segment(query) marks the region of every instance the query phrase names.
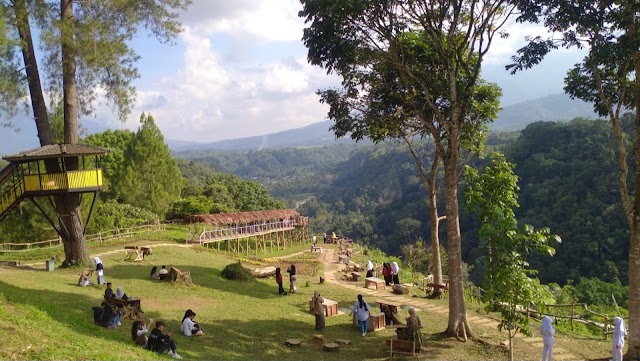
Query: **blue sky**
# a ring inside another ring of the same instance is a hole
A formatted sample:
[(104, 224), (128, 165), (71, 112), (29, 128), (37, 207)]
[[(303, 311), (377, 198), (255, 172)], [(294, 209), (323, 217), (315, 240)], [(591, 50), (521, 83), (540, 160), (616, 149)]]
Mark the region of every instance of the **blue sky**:
[[(140, 112), (151, 112), (166, 138), (177, 140), (208, 142), (264, 134), (303, 126), (324, 120), (328, 109), (319, 103), (315, 90), (339, 84), (338, 78), (306, 63), (306, 50), (301, 41), (303, 21), (296, 16), (301, 7), (299, 0), (194, 0), (190, 9), (181, 15), (184, 31), (173, 46), (161, 44), (145, 35), (135, 40), (132, 45), (141, 56), (138, 66), (141, 76), (135, 83), (138, 90), (136, 106), (127, 122), (121, 124), (106, 106), (98, 106), (93, 122), (99, 122), (103, 127), (137, 129)], [(523, 44), (525, 35), (546, 34), (540, 27), (510, 23), (507, 29), (511, 34), (510, 38), (496, 40), (483, 67), (483, 77), (503, 87), (503, 106), (552, 94), (562, 92), (564, 75), (571, 65), (579, 61), (582, 56), (579, 52), (565, 50), (554, 53), (540, 66), (512, 77), (503, 69), (510, 56)], [(17, 125), (23, 129), (21, 137), (35, 137), (35, 127), (30, 120)]]

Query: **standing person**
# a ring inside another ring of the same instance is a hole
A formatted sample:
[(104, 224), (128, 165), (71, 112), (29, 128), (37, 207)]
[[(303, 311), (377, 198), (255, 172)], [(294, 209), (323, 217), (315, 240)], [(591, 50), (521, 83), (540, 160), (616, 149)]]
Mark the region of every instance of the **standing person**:
[(290, 275), (289, 277), (290, 279), (290, 293), (295, 293), (297, 290), (297, 288), (296, 267), (293, 263), (287, 271)]
[(100, 258), (96, 256), (94, 258), (95, 268), (97, 279), (97, 281), (99, 285), (105, 283), (104, 278), (104, 269), (103, 264)]
[(158, 273), (159, 280), (166, 280), (168, 276), (169, 271), (166, 268), (164, 264), (163, 266), (162, 264), (160, 272), (159, 270)]
[(362, 295), (358, 295), (357, 298), (358, 299), (353, 306), (351, 310), (350, 315), (355, 313), (356, 315), (362, 336), (366, 336), (367, 326), (367, 321), (369, 317), (369, 312), (370, 308), (367, 302), (363, 300)]
[(283, 280), (281, 272), (281, 270), (278, 266), (278, 268), (276, 268), (275, 277), (276, 275), (276, 282), (278, 283), (279, 289), (278, 291), (280, 295), (286, 294), (283, 287)]
[(177, 359), (183, 359), (179, 354), (178, 356), (176, 349), (176, 345), (174, 341), (171, 337), (171, 329), (165, 335), (163, 332), (166, 325), (163, 321), (157, 321), (155, 328), (151, 332), (148, 339), (147, 348), (152, 351), (159, 353), (163, 353), (168, 351), (169, 355), (170, 355)]
[(323, 243), (326, 243), (327, 241), (327, 236), (326, 232), (324, 233), (323, 234)]
[(391, 268), (389, 264), (390, 263), (383, 263), (382, 273), (385, 281), (385, 285), (388, 286), (390, 285), (391, 281)]
[(312, 238), (312, 243), (313, 247), (316, 247), (317, 241), (315, 234)]
[(148, 331), (146, 326), (143, 321), (137, 320), (132, 323), (131, 337), (134, 343), (138, 346), (145, 348), (147, 343), (147, 338), (146, 334)]
[(406, 320), (407, 322), (408, 336), (410, 341), (416, 341), (417, 348), (421, 348), (422, 344), (421, 329), (421, 322), (420, 318), (416, 314), (414, 308), (409, 308), (408, 313), (409, 311), (409, 316)]
[(400, 269), (397, 263), (398, 262), (393, 262), (393, 264), (391, 270), (392, 280), (394, 284), (400, 284), (399, 279), (399, 273)]
[(553, 357), (554, 337), (555, 331), (551, 324), (552, 320), (550, 316), (545, 316), (539, 328), (540, 333), (543, 338), (543, 342), (542, 361), (552, 361)]
[(320, 295), (318, 291), (314, 291), (314, 295), (312, 299), (312, 305), (315, 317), (315, 330), (323, 330), (325, 327), (325, 314), (323, 305), (324, 299)]
[(373, 277), (373, 262), (372, 264), (371, 260), (368, 260), (366, 268), (366, 277)]
[(624, 322), (621, 317), (614, 317), (614, 326), (612, 342), (612, 348), (613, 358), (612, 356), (613, 361), (622, 361), (623, 359), (622, 350), (624, 346), (624, 339), (626, 335), (626, 330)]

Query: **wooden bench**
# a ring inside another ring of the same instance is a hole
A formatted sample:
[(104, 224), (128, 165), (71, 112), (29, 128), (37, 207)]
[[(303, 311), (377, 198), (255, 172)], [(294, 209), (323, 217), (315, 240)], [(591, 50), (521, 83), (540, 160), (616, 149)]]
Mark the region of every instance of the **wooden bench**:
[[(370, 313), (367, 322), (367, 331), (371, 331), (373, 332), (385, 329), (385, 320), (384, 313)], [(352, 321), (355, 326), (359, 327), (355, 312), (353, 314)]]
[[(325, 316), (327, 317), (336, 316), (338, 313), (338, 302), (325, 298), (324, 297), (323, 307), (325, 312)], [(309, 310), (313, 312), (313, 306), (312, 299), (310, 299), (309, 302)]]
[(362, 275), (358, 272), (352, 272), (351, 275), (352, 280), (357, 282), (358, 280), (361, 276)]
[(365, 288), (369, 288), (369, 286), (373, 284), (376, 286), (376, 290), (382, 287), (382, 289), (385, 289), (385, 281), (381, 279), (374, 277), (367, 277), (369, 278), (365, 278)]
[(118, 310), (120, 314), (122, 319), (141, 320), (143, 319), (142, 316), (137, 308), (128, 305), (127, 301), (121, 299), (113, 298), (107, 298), (105, 295), (104, 299), (111, 305)]
[(125, 258), (122, 260), (137, 261), (144, 261), (144, 256), (152, 254), (152, 249), (149, 247), (127, 246), (125, 246)]
[(315, 246), (311, 246), (311, 250), (312, 254), (314, 252), (322, 253), (322, 247)]
[(385, 305), (389, 306), (392, 310), (393, 312), (397, 312), (401, 305), (400, 303), (384, 299), (377, 299), (373, 302), (380, 304), (378, 305)]
[(393, 353), (399, 354), (410, 355), (415, 358), (420, 351), (419, 345), (416, 344), (416, 341), (412, 341), (391, 339), (387, 339), (387, 345), (389, 345), (389, 360), (393, 359)]
[(444, 292), (448, 291), (448, 284), (443, 284), (429, 283), (428, 285), (427, 283), (427, 288), (432, 290), (434, 292), (440, 291)]

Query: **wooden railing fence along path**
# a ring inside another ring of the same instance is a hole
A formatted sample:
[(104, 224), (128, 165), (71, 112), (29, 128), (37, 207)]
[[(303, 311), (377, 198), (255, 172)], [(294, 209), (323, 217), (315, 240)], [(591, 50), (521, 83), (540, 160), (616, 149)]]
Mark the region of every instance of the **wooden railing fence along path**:
[(212, 241), (242, 238), (283, 230), (290, 230), (295, 228), (298, 224), (293, 220), (284, 219), (286, 220), (274, 222), (268, 222), (237, 226), (232, 226), (225, 228), (218, 228), (208, 229), (204, 228), (197, 238), (197, 241), (202, 244)]
[[(125, 228), (116, 228), (109, 230), (86, 236), (87, 242), (102, 245), (106, 242), (117, 239), (129, 238), (135, 235), (155, 231), (160, 231), (165, 230), (165, 223), (157, 223), (155, 224), (151, 224)], [(58, 247), (62, 246), (62, 239), (60, 237), (43, 241), (25, 243), (0, 243), (0, 253), (7, 253), (24, 252), (36, 249), (42, 249)]]

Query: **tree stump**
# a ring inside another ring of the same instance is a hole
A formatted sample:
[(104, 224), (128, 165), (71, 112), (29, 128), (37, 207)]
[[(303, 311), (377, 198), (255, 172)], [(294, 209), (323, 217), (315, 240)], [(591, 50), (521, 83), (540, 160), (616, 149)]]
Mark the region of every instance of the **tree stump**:
[(250, 270), (254, 277), (259, 278), (264, 278), (269, 277), (273, 275), (275, 275), (276, 267), (272, 266), (267, 267), (250, 269)]
[(286, 345), (291, 346), (296, 346), (296, 347), (301, 345), (301, 341), (298, 339), (287, 339), (285, 343)]
[(328, 343), (324, 344), (324, 351), (331, 352), (335, 352), (339, 350), (339, 345), (336, 343)]
[(335, 342), (341, 346), (347, 346), (351, 344), (351, 341), (346, 339), (336, 339)]
[(395, 284), (392, 286), (394, 293), (399, 294), (409, 294), (409, 290), (408, 287), (402, 285), (396, 284)]
[(315, 334), (313, 335), (313, 339), (314, 341), (318, 341), (320, 342), (324, 341), (324, 335), (320, 334)]
[(171, 267), (171, 268), (168, 275), (168, 280), (173, 283), (179, 283), (184, 284), (188, 286), (192, 286), (193, 284), (190, 274), (190, 272), (183, 272), (178, 269), (174, 267)]

